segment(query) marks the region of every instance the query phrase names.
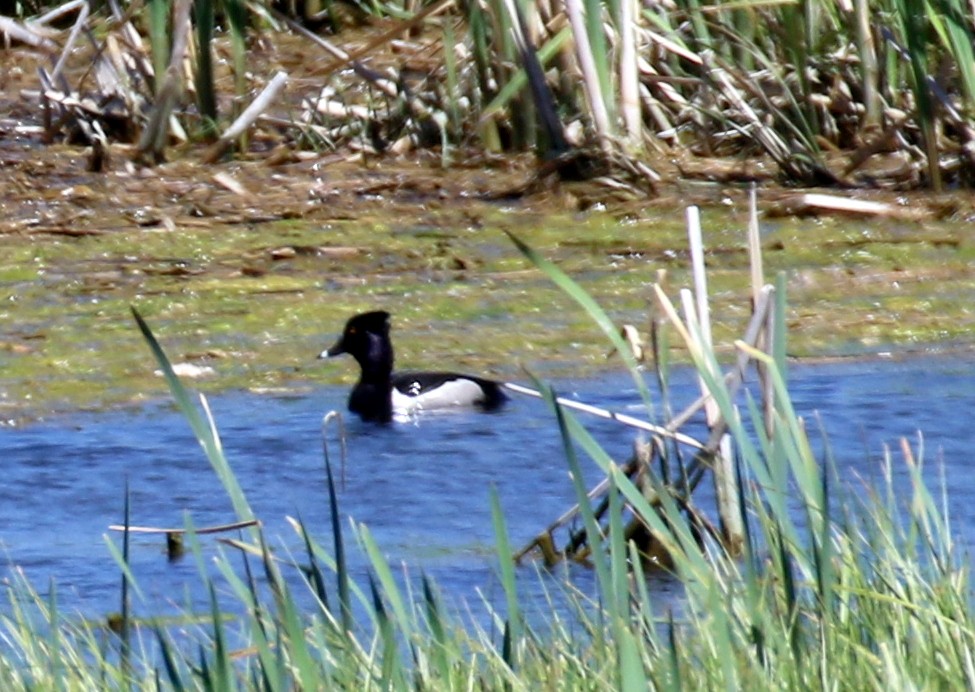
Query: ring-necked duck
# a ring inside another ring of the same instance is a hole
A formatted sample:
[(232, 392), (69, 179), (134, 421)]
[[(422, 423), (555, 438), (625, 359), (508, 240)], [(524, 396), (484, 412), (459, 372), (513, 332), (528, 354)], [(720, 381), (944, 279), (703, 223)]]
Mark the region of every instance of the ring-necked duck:
[(393, 373), (394, 352), (389, 334), (389, 314), (384, 311), (374, 311), (357, 315), (348, 320), (342, 335), (336, 344), (319, 355), (322, 359), (347, 354), (355, 358), (361, 369), (360, 378), (350, 393), (348, 408), (364, 420), (384, 423), (389, 422), (396, 416), (408, 416), (419, 411), (464, 406), (489, 410), (496, 409), (507, 399), (499, 383), (487, 379), (449, 372), (409, 372)]

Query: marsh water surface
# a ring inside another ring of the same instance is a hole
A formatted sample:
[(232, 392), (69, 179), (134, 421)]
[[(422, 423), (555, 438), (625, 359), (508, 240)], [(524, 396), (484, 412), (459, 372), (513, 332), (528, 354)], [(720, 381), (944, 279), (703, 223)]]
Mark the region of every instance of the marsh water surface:
[[(519, 398), (496, 414), (464, 413), (423, 417), (415, 424), (375, 427), (348, 420), (349, 452), (345, 485), (337, 495), (342, 516), (366, 524), (394, 566), (415, 577), (422, 572), (433, 576), (452, 602), (479, 603), (480, 594), (501, 596), (495, 578), (494, 540), (488, 490), (497, 487), (514, 547), (520, 547), (574, 502), (556, 426), (541, 401)], [(153, 404), (109, 413), (79, 413), (21, 427), (0, 428), (4, 480), (0, 487), (0, 533), (9, 575), (16, 564), (42, 592), (54, 581), (63, 607), (97, 617), (118, 608), (120, 574), (105, 544), (106, 537), (121, 542), (107, 527), (122, 520), (124, 484), (131, 486), (132, 524), (181, 527), (187, 511), (197, 527), (232, 521), (231, 506), (184, 421), (168, 404)], [(975, 525), (975, 486), (970, 472), (972, 433), (966, 422), (975, 405), (975, 360), (928, 357), (791, 366), (790, 374), (795, 406), (804, 417), (819, 411), (843, 480), (861, 494), (864, 481), (880, 482), (884, 443), (896, 448), (901, 435), (916, 443), (922, 430), (928, 477), (936, 481), (943, 468), (954, 527), (963, 543), (971, 543), (970, 526)], [(321, 450), (320, 422), (324, 411), (344, 408), (346, 388), (325, 387), (306, 394), (276, 397), (232, 392), (214, 396), (211, 403), (231, 463), (253, 507), (272, 539), (301, 555), (301, 543), (284, 518), (301, 516), (324, 545), (330, 545), (329, 508)], [(193, 558), (168, 563), (160, 536), (133, 537), (132, 568), (149, 602), (136, 603), (137, 613), (156, 615), (188, 602), (206, 603)], [(638, 412), (638, 398), (630, 380), (621, 374), (557, 383), (561, 393), (616, 410)], [(605, 422), (587, 420), (611, 454), (618, 459), (629, 454), (634, 432)], [(697, 393), (689, 372), (677, 372), (674, 389), (675, 405), (689, 403)], [(894, 477), (907, 492), (907, 474), (895, 451)], [(205, 557), (219, 549), (214, 537), (202, 538)], [(353, 566), (362, 577), (365, 561), (352, 546)], [(584, 584), (590, 577), (580, 568), (573, 575)], [(709, 487), (698, 500), (707, 508)], [(662, 578), (656, 588), (671, 588)]]

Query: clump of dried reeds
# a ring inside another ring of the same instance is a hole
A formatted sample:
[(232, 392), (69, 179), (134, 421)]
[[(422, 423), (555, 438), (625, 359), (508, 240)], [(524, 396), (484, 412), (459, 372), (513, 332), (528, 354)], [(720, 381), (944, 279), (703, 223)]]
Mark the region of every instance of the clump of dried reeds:
[[(434, 149), (449, 167), (467, 147), (493, 152), (535, 150), (543, 164), (541, 173), (573, 178), (613, 174), (636, 191), (653, 189), (660, 167), (676, 160), (679, 174), (729, 179), (775, 177), (787, 183), (898, 188), (975, 184), (975, 25), (971, 5), (961, 0), (901, 0), (788, 3), (777, 2), (704, 6), (693, 0), (640, 4), (633, 0), (521, 3), (499, 0), (442, 0), (417, 10), (381, 3), (358, 7), (367, 27), (355, 26), (328, 38), (311, 33), (298, 18), (239, 2), (225, 3), (222, 22), (208, 0), (152, 0), (139, 15), (113, 7), (110, 18), (89, 15), (85, 1), (75, 0), (59, 16), (75, 16), (73, 28), (55, 32), (45, 19), (0, 25), (6, 36), (60, 53), (54, 70), (42, 71), (39, 103), (44, 109), (48, 139), (67, 132), (84, 141), (131, 140), (141, 132), (138, 156), (149, 162), (161, 159), (168, 144), (189, 138), (215, 139), (247, 149), (247, 129), (271, 132), (296, 146), (339, 148), (375, 155)], [(231, 134), (226, 127), (281, 70), (246, 48), (260, 42), (299, 54), (286, 94), (267, 101)], [(726, 157), (769, 161), (769, 168), (707, 165)], [(229, 41), (233, 60), (218, 74), (212, 55)], [(304, 20), (313, 26), (348, 27), (317, 12)], [(93, 67), (81, 74), (67, 69), (76, 58)], [(219, 88), (229, 69), (234, 87), (230, 95)], [(283, 40), (282, 29), (300, 33), (302, 41)], [(97, 35), (89, 31), (96, 22), (105, 26)]]

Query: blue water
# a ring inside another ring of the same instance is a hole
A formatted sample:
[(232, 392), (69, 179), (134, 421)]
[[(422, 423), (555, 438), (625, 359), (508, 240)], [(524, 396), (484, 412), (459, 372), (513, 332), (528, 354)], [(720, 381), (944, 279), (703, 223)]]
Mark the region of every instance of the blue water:
[[(349, 458), (338, 500), (345, 521), (366, 524), (397, 572), (432, 575), (451, 602), (468, 604), (498, 597), (489, 491), (496, 488), (505, 512), (512, 546), (522, 546), (575, 502), (553, 416), (540, 401), (519, 397), (497, 414), (461, 413), (423, 417), (418, 423), (379, 428), (348, 418)], [(62, 608), (96, 617), (118, 609), (120, 575), (104, 541), (121, 541), (107, 526), (122, 522), (124, 483), (129, 481), (133, 525), (180, 527), (188, 511), (197, 527), (233, 522), (231, 505), (183, 419), (167, 404), (157, 404), (134, 410), (78, 414), (20, 428), (0, 428), (0, 450), (4, 479), (0, 487), (0, 545), (5, 553), (5, 577), (17, 566), (42, 593), (54, 579)], [(975, 406), (975, 360), (925, 358), (790, 367), (794, 405), (815, 430), (814, 414), (818, 411), (844, 480), (879, 479), (884, 443), (896, 447), (902, 435), (915, 441), (922, 430), (930, 478), (937, 480), (942, 468), (948, 482), (953, 524), (965, 544), (975, 516), (969, 421)], [(320, 422), (324, 411), (344, 408), (345, 389), (328, 388), (297, 396), (272, 396), (233, 392), (210, 400), (229, 460), (274, 546), (301, 556), (301, 543), (285, 519), (300, 516), (325, 545), (330, 547), (329, 505), (322, 460)], [(132, 567), (147, 600), (135, 603), (137, 612), (154, 615), (203, 598), (193, 557), (168, 563), (161, 536), (133, 536)], [(638, 397), (628, 376), (558, 382), (560, 394), (624, 412), (639, 414)], [(635, 432), (611, 423), (584, 418), (613, 457), (626, 458)], [(698, 394), (689, 372), (676, 376), (675, 408), (690, 403)], [(366, 567), (348, 531), (353, 568), (362, 576)], [(209, 560), (220, 547), (214, 537), (203, 537), (204, 557)], [(906, 472), (895, 463), (897, 482), (906, 483)], [(579, 568), (573, 577), (584, 583), (592, 577)], [(591, 464), (586, 466), (591, 482), (597, 477)]]

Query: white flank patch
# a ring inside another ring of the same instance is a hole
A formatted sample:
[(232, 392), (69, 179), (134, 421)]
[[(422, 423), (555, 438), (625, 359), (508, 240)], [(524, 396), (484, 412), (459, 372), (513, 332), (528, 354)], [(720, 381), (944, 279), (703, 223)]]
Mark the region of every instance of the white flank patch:
[(466, 379), (458, 379), (445, 382), (431, 391), (414, 396), (409, 396), (394, 388), (392, 395), (393, 410), (396, 415), (410, 415), (422, 410), (425, 411), (458, 407), (469, 407), (484, 400), (484, 392), (477, 383)]

